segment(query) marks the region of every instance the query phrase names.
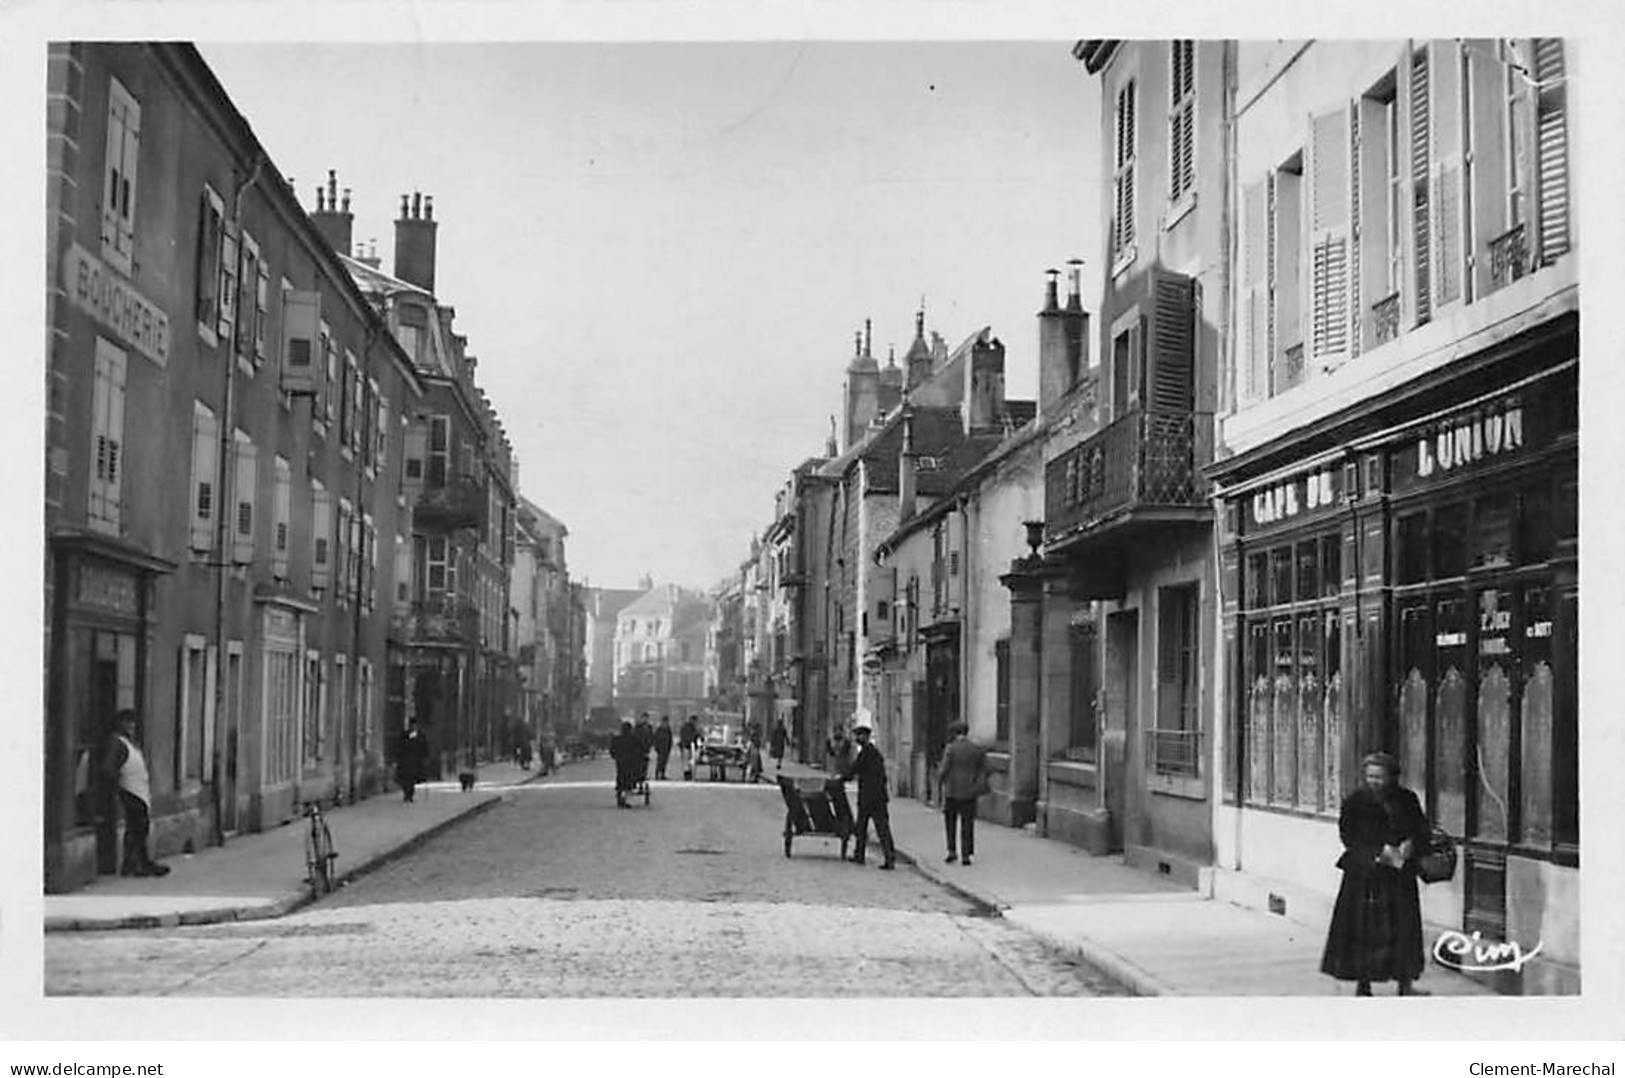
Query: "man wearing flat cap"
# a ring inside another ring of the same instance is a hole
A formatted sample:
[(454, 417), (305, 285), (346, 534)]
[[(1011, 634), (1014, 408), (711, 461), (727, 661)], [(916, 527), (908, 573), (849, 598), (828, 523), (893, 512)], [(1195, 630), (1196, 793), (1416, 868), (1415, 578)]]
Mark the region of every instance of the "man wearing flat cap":
[(861, 722), (852, 729), (859, 748), (854, 759), (841, 774), (842, 781), (856, 776), (858, 782), (855, 851), (851, 859), (858, 864), (864, 864), (869, 824), (873, 820), (884, 858), (881, 869), (892, 870), (895, 866), (895, 852), (889, 821), (887, 782), (883, 756), (871, 741), (871, 727)]

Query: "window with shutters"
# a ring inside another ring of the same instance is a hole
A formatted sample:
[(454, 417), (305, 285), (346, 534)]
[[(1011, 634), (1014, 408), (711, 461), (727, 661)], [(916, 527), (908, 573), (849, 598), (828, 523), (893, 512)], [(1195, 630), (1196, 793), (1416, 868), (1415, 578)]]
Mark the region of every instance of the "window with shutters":
[(1171, 75), (1170, 84), (1169, 135), (1170, 158), (1169, 163), (1170, 188), (1169, 199), (1177, 207), (1195, 197), (1194, 121), (1195, 117), (1195, 62), (1194, 41), (1178, 40), (1170, 43)]
[(1428, 162), (1432, 216), (1431, 255), (1432, 307), (1434, 311), (1463, 299), (1466, 264), (1463, 121), (1464, 55), (1459, 41), (1441, 40), (1427, 43), (1430, 148)]
[(1158, 589), (1158, 617), (1159, 625), (1157, 667), (1158, 674), (1157, 728), (1163, 730), (1195, 731), (1199, 726), (1197, 714), (1198, 586), (1193, 584)]
[(140, 106), (117, 78), (110, 78), (106, 149), (102, 195), (101, 250), (103, 260), (128, 276), (132, 271), (133, 241), (133, 215), (136, 201), (140, 129)]
[(1350, 344), (1361, 352), (1397, 338), (1401, 324), (1401, 294), (1403, 215), (1404, 202), (1401, 181), (1399, 149), (1400, 118), (1397, 93), (1397, 71), (1389, 71), (1355, 103), (1357, 128), (1354, 183), (1354, 242), (1359, 298), (1353, 313), (1357, 337)]
[(425, 580), (428, 597), (431, 602), (444, 599), (452, 587), (450, 562), (451, 548), (444, 536), (431, 536), (425, 542)]
[(1305, 338), (1304, 205), (1304, 168), (1302, 152), (1295, 152), (1273, 175), (1269, 192), (1271, 203), (1266, 241), (1270, 253), (1268, 287), (1270, 316), (1267, 327), (1269, 354), (1269, 393), (1273, 396), (1293, 388), (1303, 380)]
[(1069, 626), (1067, 630), (1068, 688), (1066, 757), (1081, 760), (1092, 760), (1096, 758), (1098, 746), (1099, 662), (1100, 658), (1096, 623), (1092, 620), (1085, 620)]
[(1112, 271), (1114, 275), (1133, 262), (1135, 255), (1135, 218), (1136, 208), (1135, 175), (1136, 170), (1135, 137), (1136, 83), (1132, 79), (1118, 89), (1114, 113), (1114, 198), (1111, 228)]
[(1407, 85), (1411, 201), (1410, 208), (1411, 261), (1409, 266), (1414, 323), (1419, 326), (1431, 320), (1433, 301), (1432, 272), (1432, 193), (1430, 162), (1431, 147), (1429, 94), (1430, 74), (1428, 49), (1424, 46), (1412, 51), (1409, 59)]
[(1112, 416), (1115, 420), (1139, 405), (1145, 364), (1144, 351), (1144, 335), (1141, 329), (1139, 314), (1129, 315), (1128, 325), (1117, 332), (1113, 337), (1111, 383)]
[(1350, 355), (1349, 316), (1351, 287), (1350, 266), (1350, 226), (1351, 158), (1350, 110), (1345, 104), (1311, 118), (1307, 163), (1309, 174), (1309, 278), (1307, 282), (1307, 306), (1309, 313), (1309, 351), (1316, 369), (1332, 369)]
[[(286, 394), (319, 398), (322, 378), (321, 355), (325, 345), (325, 327), (320, 318), (320, 293), (294, 290), (284, 282), (282, 297), (282, 389)], [(320, 420), (319, 407), (313, 407), (312, 419)]]
[(346, 405), (348, 412), (347, 429), (345, 442), (354, 457), (361, 458), (365, 425), (369, 405), (365, 390), (365, 385), (357, 357), (346, 349), (346, 365), (348, 384)]
[(426, 467), (426, 485), (431, 488), (444, 487), (447, 482), (451, 456), (450, 419), (448, 415), (433, 415), (429, 417)]
[(1010, 736), (1010, 701), (1011, 689), (1010, 666), (1010, 642), (1008, 637), (995, 641), (995, 688), (996, 692), (995, 713), (995, 741), (1008, 744)]
[(279, 581), (287, 578), (289, 565), (291, 514), (291, 471), (288, 459), (278, 454), (274, 459), (274, 495), (271, 545), (272, 555), (272, 576)]
[(313, 394), (312, 421), (318, 434), (325, 434), (327, 422), (330, 418), (330, 400), (333, 390), (335, 354), (329, 324), (322, 319), (318, 324), (314, 353), (312, 357), (313, 371), (312, 384)]
[(256, 368), (263, 365), (267, 357), (267, 339), (269, 332), (269, 302), (270, 274), (264, 261), (261, 257), (257, 262), (254, 303), (255, 313), (255, 330), (252, 346), (252, 359)]
[(332, 658), (332, 687), (327, 699), (327, 716), (326, 725), (331, 737), (331, 747), (327, 757), (335, 763), (348, 751), (347, 746), (351, 744), (349, 725), (351, 720), (348, 672), (348, 655), (336, 653)]
[(413, 595), (412, 562), (413, 545), (406, 536), (397, 534), (394, 552), (394, 613), (399, 616), (407, 613)]
[(92, 440), (92, 469), (89, 486), (88, 523), (92, 529), (116, 535), (120, 532), (122, 476), (124, 468), (123, 442), (125, 389), (127, 357), (125, 352), (104, 339), (97, 337), (93, 391)]
[(312, 513), (312, 550), (311, 587), (313, 591), (319, 593), (330, 587), (332, 580), (333, 546), (333, 527), (332, 498), (319, 479), (311, 477)]
[(200, 402), (195, 401), (192, 434), (189, 546), (194, 553), (214, 550), (218, 506), (219, 430), (215, 414)]
[(373, 453), (374, 468), (379, 474), (383, 473), (387, 463), (388, 434), (390, 429), (390, 416), (387, 397), (375, 392), (377, 402), (374, 432)]
[(216, 330), (219, 320), (220, 261), (223, 238), (224, 211), (222, 197), (206, 184), (200, 196), (196, 255), (195, 310), (199, 334), (212, 346), (218, 343)]
[(237, 429), (234, 433), (235, 468), (234, 497), (234, 510), (231, 524), (232, 542), (232, 561), (238, 565), (247, 565), (253, 561), (255, 546), (255, 509), (257, 502), (257, 448), (247, 433)]
[(335, 536), (334, 567), (335, 578), (334, 591), (335, 602), (340, 607), (347, 607), (353, 590), (353, 510), (351, 502), (342, 496), (338, 501)]
[(254, 360), (259, 349), (262, 331), (259, 319), (263, 312), (264, 299), (260, 281), (265, 269), (261, 263), (258, 243), (249, 232), (243, 231), (239, 242), (238, 295), (235, 304), (238, 314), (235, 330), (234, 350), (238, 356)]
[(373, 669), (370, 659), (360, 658), (357, 665), (358, 687), (357, 709), (358, 747), (363, 756), (372, 752), (374, 740), (374, 692)]
[(238, 310), (239, 242), (227, 223), (222, 229), (221, 251), (219, 269), (218, 303), (219, 313), (216, 323), (217, 340), (227, 349), (228, 360), (234, 337)]
[(360, 591), (362, 613), (371, 614), (376, 607), (375, 597), (377, 552), (377, 536), (375, 524), (370, 514), (363, 513), (361, 529), (361, 551), (359, 571), (360, 579), (359, 587)]
[(367, 378), (363, 398), (363, 411), (359, 437), (362, 458), (369, 475), (375, 475), (378, 469), (379, 447), (385, 419), (380, 403), (378, 382), (374, 379)]

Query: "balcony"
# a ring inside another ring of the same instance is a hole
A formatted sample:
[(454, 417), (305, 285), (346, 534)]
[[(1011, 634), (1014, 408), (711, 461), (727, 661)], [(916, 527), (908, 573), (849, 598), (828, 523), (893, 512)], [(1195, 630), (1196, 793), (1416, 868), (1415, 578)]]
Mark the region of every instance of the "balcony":
[(1154, 774), (1193, 777), (1199, 774), (1201, 730), (1147, 730), (1146, 735), (1146, 761)]
[(1499, 236), (1489, 241), (1491, 290), (1498, 289), (1522, 277), (1530, 265), (1525, 224), (1520, 223)]
[(438, 487), (424, 486), (413, 505), (413, 523), (415, 528), (431, 530), (470, 528), (484, 529), (488, 501), (485, 489), (468, 478), (460, 478)]
[(1070, 545), (1074, 540), (1113, 537), (1119, 546), (1128, 542), (1141, 526), (1209, 520), (1211, 513), (1195, 468), (1199, 440), (1209, 438), (1207, 414), (1133, 410), (1046, 466), (1046, 538), (1050, 544)]
[(1373, 345), (1379, 346), (1398, 337), (1400, 333), (1400, 319), (1401, 313), (1400, 294), (1396, 292), (1373, 304), (1371, 310)]
[(478, 610), (473, 604), (449, 599), (432, 599), (413, 603), (406, 621), (407, 638), (410, 643), (473, 646), (480, 642), (481, 631)]

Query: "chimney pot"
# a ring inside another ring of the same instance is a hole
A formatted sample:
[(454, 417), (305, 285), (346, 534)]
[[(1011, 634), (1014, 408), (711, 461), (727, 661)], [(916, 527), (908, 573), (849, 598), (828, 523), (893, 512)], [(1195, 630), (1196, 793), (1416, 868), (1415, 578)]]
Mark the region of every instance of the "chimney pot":
[(408, 210), (409, 198), (405, 193), (401, 195), (400, 219), (405, 221), (408, 217)]
[(324, 190), (319, 184), (317, 192), (316, 208), (318, 213), (325, 212), (325, 201), (324, 203), (325, 194)]
[(336, 170), (330, 169), (328, 173), (328, 204), (330, 208), (336, 208), (337, 202)]
[(343, 188), (342, 211), (346, 213), (350, 212), (351, 192), (351, 188)]
[(1058, 284), (1059, 270), (1052, 268), (1045, 271), (1048, 279), (1046, 286), (1044, 310), (1053, 311), (1059, 308), (1058, 291)]
[(421, 215), (421, 192), (414, 191), (412, 197), (412, 219), (420, 219)]
[(1083, 263), (1082, 259), (1075, 258), (1068, 261), (1069, 290), (1068, 309), (1073, 310), (1081, 310), (1081, 270)]
[(864, 325), (864, 334), (863, 355), (867, 357), (871, 355), (872, 328), (872, 320), (866, 317)]
[(433, 220), (433, 195), (425, 196), (424, 209), (424, 218), (427, 220)]

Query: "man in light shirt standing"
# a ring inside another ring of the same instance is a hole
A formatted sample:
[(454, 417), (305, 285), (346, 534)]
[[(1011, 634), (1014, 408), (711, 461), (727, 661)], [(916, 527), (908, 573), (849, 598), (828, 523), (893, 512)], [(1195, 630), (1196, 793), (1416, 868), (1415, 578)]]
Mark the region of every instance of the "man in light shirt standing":
[(115, 787), (124, 810), (125, 826), (121, 875), (164, 876), (170, 872), (169, 868), (152, 860), (147, 848), (150, 819), (150, 779), (144, 755), (136, 741), (136, 715), (133, 709), (122, 709), (115, 715), (115, 732), (109, 743), (102, 770), (109, 784)]

